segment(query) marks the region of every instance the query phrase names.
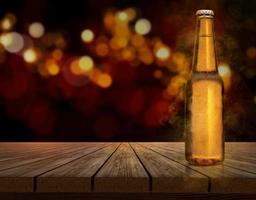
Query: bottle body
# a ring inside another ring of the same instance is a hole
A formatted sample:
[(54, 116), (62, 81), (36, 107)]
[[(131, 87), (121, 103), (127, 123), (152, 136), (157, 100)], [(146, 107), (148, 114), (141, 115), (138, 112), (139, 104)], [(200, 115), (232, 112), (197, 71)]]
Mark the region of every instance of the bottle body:
[(223, 102), (222, 98), (223, 90), (223, 84), (221, 79), (218, 74), (214, 73), (203, 72), (199, 72), (192, 75), (186, 86), (186, 127), (185, 125), (186, 133), (185, 152), (186, 160), (190, 163), (194, 165), (211, 165), (222, 162), (224, 159), (224, 147), (223, 120)]
[(199, 10), (197, 13), (197, 22), (195, 42), (192, 71), (191, 76), (186, 85), (186, 95), (185, 102), (186, 106), (185, 127), (186, 138), (185, 141), (185, 155), (188, 162), (195, 165), (211, 165), (222, 162), (224, 159), (224, 145), (223, 122), (223, 82), (217, 71), (217, 66), (214, 43), (213, 20), (213, 12), (209, 10)]

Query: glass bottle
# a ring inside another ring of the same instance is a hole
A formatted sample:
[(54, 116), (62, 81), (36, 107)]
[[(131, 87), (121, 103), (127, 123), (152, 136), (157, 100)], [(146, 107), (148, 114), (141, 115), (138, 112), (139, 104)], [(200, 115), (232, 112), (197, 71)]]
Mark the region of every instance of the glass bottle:
[(222, 162), (224, 159), (224, 145), (223, 122), (223, 82), (217, 71), (217, 66), (214, 41), (214, 33), (213, 22), (214, 14), (212, 10), (198, 10), (196, 13), (197, 17), (194, 50), (191, 76), (186, 85), (186, 100), (185, 132), (186, 136), (185, 145), (185, 153), (186, 159), (190, 164), (197, 165), (211, 165)]

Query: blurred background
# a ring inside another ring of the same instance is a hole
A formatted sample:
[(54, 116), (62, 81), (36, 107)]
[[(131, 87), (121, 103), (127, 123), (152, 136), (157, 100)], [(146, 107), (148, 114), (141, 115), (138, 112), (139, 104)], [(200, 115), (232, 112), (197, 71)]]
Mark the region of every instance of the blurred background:
[(226, 141), (256, 141), (256, 1), (229, 0), (200, 0), (196, 1), (184, 0), (175, 1), (167, 0), (150, 1), (144, 0), (78, 0), (74, 1), (26, 0), (8, 0), (1, 2), (0, 13), (0, 141), (180, 141), (184, 140), (184, 86), (190, 74), (194, 38), (196, 10), (206, 8), (215, 10), (215, 20), (216, 47), (218, 56), (218, 71), (224, 81), (225, 91), (225, 109), (224, 120)]

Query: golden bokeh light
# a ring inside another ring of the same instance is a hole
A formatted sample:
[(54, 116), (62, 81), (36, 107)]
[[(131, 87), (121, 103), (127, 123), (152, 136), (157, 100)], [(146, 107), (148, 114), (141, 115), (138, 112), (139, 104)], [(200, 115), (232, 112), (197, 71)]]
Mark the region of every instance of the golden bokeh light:
[(7, 13), (4, 17), (1, 22), (1, 29), (5, 31), (8, 31), (12, 29), (16, 21), (16, 19), (15, 15), (11, 13)]
[(30, 48), (26, 50), (23, 52), (23, 59), (26, 61), (24, 62), (30, 63), (34, 63), (37, 59), (37, 52), (32, 48)]
[(149, 20), (145, 19), (140, 19), (136, 22), (135, 27), (136, 34), (137, 33), (143, 35), (144, 35), (148, 34), (151, 30), (151, 24)]
[(3, 20), (1, 24), (2, 29), (5, 30), (10, 30), (12, 28), (12, 24), (10, 20), (10, 19), (7, 18)]
[(22, 49), (24, 46), (24, 40), (21, 34), (20, 34), (16, 32), (9, 32), (11, 33), (4, 34), (0, 36), (0, 42), (5, 48), (5, 50), (11, 53), (17, 53), (22, 50)]
[(47, 69), (50, 75), (54, 76), (55, 75), (59, 74), (60, 70), (60, 68), (56, 63), (52, 63), (52, 64), (47, 65)]
[(13, 39), (10, 34), (4, 34), (0, 36), (0, 43), (5, 47), (11, 45), (11, 44), (13, 40)]
[(119, 21), (127, 21), (128, 19), (128, 14), (126, 12), (122, 11), (120, 12), (118, 12), (116, 16)]
[(76, 59), (72, 61), (70, 67), (70, 71), (75, 75), (80, 75), (84, 74), (84, 71), (80, 68), (79, 64), (79, 60), (77, 59)]
[(81, 34), (81, 38), (83, 42), (88, 43), (92, 42), (94, 38), (94, 34), (92, 30), (88, 29), (84, 29), (86, 30), (83, 30)]
[(170, 49), (167, 47), (159, 47), (161, 48), (157, 49), (156, 53), (156, 57), (160, 60), (164, 61), (168, 59), (170, 56)]
[(38, 22), (33, 22), (35, 23), (30, 24), (29, 29), (28, 28), (29, 33), (31, 36), (31, 37), (35, 38), (39, 38), (43, 36), (45, 31), (45, 29), (42, 23)]
[(82, 56), (79, 60), (78, 62), (79, 66), (80, 67), (82, 71), (87, 72), (91, 71), (94, 65), (94, 62), (92, 58), (88, 56)]
[(110, 75), (105, 73), (103, 73), (99, 75), (97, 79), (97, 83), (100, 87), (105, 88), (106, 88), (110, 87), (112, 83), (112, 79)]

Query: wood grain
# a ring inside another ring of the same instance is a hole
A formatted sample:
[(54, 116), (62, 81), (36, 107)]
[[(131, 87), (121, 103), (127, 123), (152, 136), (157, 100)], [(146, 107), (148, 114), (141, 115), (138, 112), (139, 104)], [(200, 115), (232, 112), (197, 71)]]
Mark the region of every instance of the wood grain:
[(184, 143), (182, 142), (123, 143), (118, 147), (119, 143), (97, 143), (93, 142), (55, 143), (30, 143), (26, 142), (18, 143), (0, 143), (0, 196), (4, 192), (29, 192), (23, 194), (41, 194), (46, 193), (59, 194), (66, 192), (80, 194), (105, 194), (111, 198), (111, 194), (121, 194), (117, 197), (123, 198), (122, 193), (131, 194), (156, 194), (155, 198), (160, 197), (162, 193), (171, 194), (178, 199), (179, 193), (188, 194), (188, 198), (191, 193), (197, 193), (197, 197), (206, 197), (203, 193), (215, 195), (216, 193), (227, 195), (227, 200), (234, 193), (239, 193), (241, 197), (249, 193), (255, 196), (256, 192), (256, 143), (226, 143), (225, 162), (221, 165), (203, 167), (190, 165), (185, 159), (184, 152)]
[[(240, 143), (227, 143), (226, 146), (225, 160), (223, 164), (223, 165), (238, 169), (252, 173), (256, 173), (256, 156), (255, 151), (256, 153), (256, 149), (255, 147), (256, 143), (248, 143), (248, 147), (247, 148), (246, 143), (238, 144)], [(182, 143), (176, 143), (173, 145), (169, 145), (165, 143), (153, 143), (151, 144), (157, 146), (160, 148), (164, 148), (164, 149), (173, 151), (182, 154), (182, 157), (184, 154), (184, 144)]]
[(80, 157), (93, 152), (107, 145), (105, 144), (90, 144), (86, 145), (81, 150), (80, 147), (77, 149), (73, 147), (73, 151), (71, 148), (71, 152), (61, 154), (61, 152), (57, 155), (53, 157), (48, 158), (16, 167), (9, 169), (0, 171), (0, 192), (34, 192), (34, 178), (39, 175), (46, 172), (63, 165), (76, 159)]
[(39, 150), (35, 150), (31, 152), (27, 152), (20, 154), (17, 153), (15, 156), (12, 156), (8, 154), (6, 154), (6, 159), (2, 159), (0, 162), (0, 170), (10, 169), (11, 168), (34, 162), (48, 158), (54, 157), (60, 155), (58, 154), (62, 154), (72, 152), (83, 148), (85, 147), (79, 146), (74, 146), (69, 145), (65, 146), (59, 146), (56, 148), (46, 149), (41, 147)]
[(99, 172), (95, 177), (95, 184), (94, 188), (96, 192), (144, 192), (149, 191), (149, 178), (145, 170), (128, 143), (123, 143), (113, 155), (102, 168)]
[(92, 184), (91, 186), (93, 176), (97, 171), (111, 155), (115, 151), (119, 144), (116, 143), (101, 149), (93, 153), (87, 155), (79, 159), (57, 168), (46, 173), (38, 177), (37, 178), (37, 192), (91, 192)]
[(192, 170), (178, 163), (160, 155), (154, 152), (149, 149), (137, 144), (133, 143), (132, 142), (132, 146), (143, 163), (146, 168), (149, 172), (152, 178), (152, 191), (157, 192), (208, 192), (208, 178), (199, 173)]
[(172, 160), (176, 161), (182, 164), (209, 177), (210, 177), (210, 192), (230, 193), (234, 192), (243, 193), (255, 193), (256, 184), (255, 179), (256, 181), (256, 174), (247, 172), (246, 169), (244, 170), (237, 169), (223, 164), (219, 165), (211, 166), (193, 166), (188, 164), (184, 157), (184, 151), (179, 151), (178, 147), (175, 152), (172, 147), (166, 146), (166, 144), (161, 146), (161, 144), (151, 144), (147, 143), (146, 145), (142, 143), (145, 146)]

